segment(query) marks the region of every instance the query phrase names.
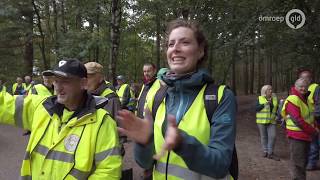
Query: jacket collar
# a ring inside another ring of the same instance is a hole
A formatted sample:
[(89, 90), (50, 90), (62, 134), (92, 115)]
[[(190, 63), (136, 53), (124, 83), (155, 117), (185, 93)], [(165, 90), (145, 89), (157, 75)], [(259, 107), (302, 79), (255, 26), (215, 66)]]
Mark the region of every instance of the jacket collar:
[[(84, 116), (88, 114), (94, 113), (96, 110), (103, 107), (107, 104), (108, 100), (107, 98), (99, 97), (94, 96), (88, 93), (86, 93), (84, 97), (85, 99), (85, 101), (76, 109), (74, 113), (70, 119), (77, 117), (77, 119), (79, 119)], [(64, 105), (57, 102), (57, 96), (50, 96), (52, 97), (48, 97), (43, 103), (43, 105), (48, 113), (51, 115), (49, 116), (53, 116), (53, 114), (57, 114), (60, 118), (62, 115), (65, 107)]]
[(178, 76), (169, 72), (160, 77), (169, 87), (174, 87), (178, 90), (179, 89), (188, 89), (192, 90), (196, 87), (200, 87), (199, 88), (203, 87), (205, 84), (213, 82), (213, 80), (209, 73), (204, 69), (198, 69), (197, 71), (183, 75), (180, 75)]
[(102, 81), (97, 89), (92, 92), (90, 92), (94, 95), (98, 96), (102, 94), (104, 90), (108, 88), (107, 83), (106, 85), (105, 81)]

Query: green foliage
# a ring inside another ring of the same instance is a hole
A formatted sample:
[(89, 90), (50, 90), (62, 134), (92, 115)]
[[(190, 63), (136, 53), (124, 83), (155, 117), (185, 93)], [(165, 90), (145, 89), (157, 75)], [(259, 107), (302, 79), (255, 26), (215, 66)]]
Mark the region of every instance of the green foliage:
[[(158, 63), (156, 39), (158, 31), (162, 46), (165, 39), (165, 29), (168, 21), (178, 18), (192, 19), (199, 22), (208, 38), (209, 46), (209, 57), (207, 66), (211, 71), (217, 82), (231, 82), (231, 65), (235, 63), (238, 84), (242, 83), (244, 77), (243, 66), (254, 58), (255, 65), (253, 71), (255, 76), (262, 74), (262, 83), (267, 83), (266, 80), (269, 75), (267, 69), (271, 67), (274, 74), (273, 79), (286, 76), (292, 76), (298, 66), (306, 66), (315, 70), (316, 76), (320, 74), (320, 63), (319, 59), (320, 55), (319, 47), (320, 37), (320, 4), (317, 0), (305, 1), (285, 1), (257, 0), (253, 1), (237, 0), (227, 1), (199, 0), (195, 1), (187, 0), (172, 1), (168, 0), (131, 0), (122, 2), (122, 15), (120, 35), (120, 42), (117, 65), (117, 74), (124, 74), (132, 81), (140, 81), (142, 74), (142, 65), (146, 62)], [(75, 57), (85, 61), (98, 61), (103, 64), (106, 70), (109, 65), (111, 41), (110, 42), (111, 0), (69, 0), (65, 1), (55, 0), (50, 1), (44, 0), (35, 0), (36, 7), (39, 11), (40, 23), (34, 15), (33, 37), (35, 66), (44, 71), (44, 64), (48, 63), (51, 67), (60, 59), (64, 57)], [(25, 30), (27, 26), (24, 15), (30, 9), (34, 11), (31, 0), (1, 0), (0, 5), (0, 59), (4, 65), (0, 67), (2, 76), (8, 73), (8, 79), (13, 79), (22, 72), (20, 65), (23, 61), (25, 38)], [(303, 28), (296, 30), (290, 28), (284, 23), (259, 21), (259, 16), (285, 16), (288, 11), (294, 8), (298, 8), (305, 12), (307, 20)], [(165, 51), (161, 46), (160, 53), (161, 66), (166, 66)], [(41, 45), (42, 39), (39, 24), (43, 32), (45, 47)], [(46, 59), (44, 60), (40, 50), (44, 50)], [(259, 73), (257, 67), (260, 62), (262, 69)], [(255, 89), (259, 88), (257, 83), (255, 81)], [(267, 66), (270, 61), (272, 66)]]

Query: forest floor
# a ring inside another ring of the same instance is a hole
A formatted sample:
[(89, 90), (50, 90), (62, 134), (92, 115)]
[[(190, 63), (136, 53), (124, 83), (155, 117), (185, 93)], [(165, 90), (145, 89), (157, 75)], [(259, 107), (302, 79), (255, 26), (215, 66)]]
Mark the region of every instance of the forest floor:
[[(290, 156), (289, 151), (288, 141), (285, 135), (285, 131), (279, 126), (277, 126), (277, 137), (275, 147), (275, 154), (279, 156), (281, 160), (279, 161), (270, 160), (261, 156), (262, 149), (261, 148), (259, 132), (255, 120), (255, 111), (254, 111), (256, 96), (237, 96), (238, 103), (237, 126), (237, 137), (236, 142), (239, 164), (239, 180), (290, 180), (289, 163)], [(126, 144), (125, 168), (133, 167), (134, 180), (141, 180), (142, 171), (133, 160), (132, 147), (134, 143), (130, 142)], [(320, 180), (320, 170), (315, 171), (307, 171), (307, 180)]]

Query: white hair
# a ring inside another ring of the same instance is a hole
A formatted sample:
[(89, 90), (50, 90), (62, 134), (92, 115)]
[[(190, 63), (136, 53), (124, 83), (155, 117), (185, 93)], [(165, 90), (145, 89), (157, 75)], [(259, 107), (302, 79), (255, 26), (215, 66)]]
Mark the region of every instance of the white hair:
[(266, 92), (268, 88), (272, 88), (272, 86), (270, 85), (264, 85), (261, 89), (261, 96), (266, 96)]

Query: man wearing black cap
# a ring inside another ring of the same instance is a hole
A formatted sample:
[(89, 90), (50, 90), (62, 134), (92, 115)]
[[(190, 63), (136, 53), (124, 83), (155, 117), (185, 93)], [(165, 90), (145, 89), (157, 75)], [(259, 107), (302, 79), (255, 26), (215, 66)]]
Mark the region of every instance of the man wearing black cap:
[(43, 72), (43, 76), (54, 76), (54, 84), (56, 96), (45, 97), (41, 96), (13, 96), (4, 92), (0, 92), (0, 123), (4, 123), (18, 126), (31, 131), (31, 135), (26, 150), (26, 155), (22, 163), (21, 174), (21, 179), (31, 179), (35, 178), (44, 179), (105, 179), (116, 180), (120, 179), (122, 159), (120, 155), (118, 137), (115, 121), (103, 107), (107, 104), (107, 99), (102, 97), (94, 97), (85, 91), (87, 84), (87, 73), (86, 69), (82, 63), (76, 59), (67, 59), (59, 62), (58, 66), (52, 70)]

